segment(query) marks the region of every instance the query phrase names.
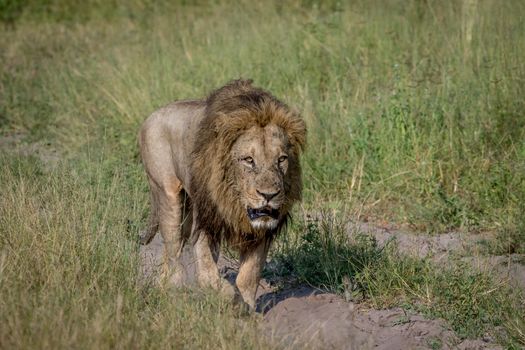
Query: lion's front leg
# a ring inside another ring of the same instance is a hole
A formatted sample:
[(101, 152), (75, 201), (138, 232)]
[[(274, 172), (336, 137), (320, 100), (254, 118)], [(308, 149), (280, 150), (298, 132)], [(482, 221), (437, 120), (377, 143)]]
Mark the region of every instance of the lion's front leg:
[(213, 241), (202, 229), (198, 234), (198, 239), (194, 246), (197, 265), (197, 278), (201, 286), (206, 287), (210, 287), (220, 291), (224, 295), (230, 298), (234, 298), (236, 293), (234, 287), (226, 280), (220, 276), (217, 264), (219, 253), (219, 247), (218, 243)]
[(197, 278), (200, 285), (206, 287), (211, 287), (219, 290), (220, 278), (217, 265), (218, 255), (218, 245), (210, 239), (204, 231), (200, 231), (198, 234), (198, 238), (195, 244), (194, 248), (197, 266)]
[(265, 262), (269, 247), (269, 241), (265, 238), (260, 241), (256, 246), (241, 252), (239, 273), (236, 279), (236, 284), (244, 301), (253, 309), (255, 309), (257, 288), (261, 277), (261, 272)]

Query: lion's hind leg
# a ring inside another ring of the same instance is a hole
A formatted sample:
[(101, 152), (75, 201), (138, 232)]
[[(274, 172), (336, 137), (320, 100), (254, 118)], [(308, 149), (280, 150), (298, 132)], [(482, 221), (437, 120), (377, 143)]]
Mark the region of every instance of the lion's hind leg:
[(183, 239), (181, 231), (182, 201), (182, 183), (176, 178), (171, 178), (171, 181), (163, 186), (163, 190), (159, 197), (158, 207), (160, 231), (162, 235), (164, 243), (164, 253), (163, 276), (171, 284), (175, 286), (181, 286), (184, 281), (184, 267), (181, 261), (181, 257), (183, 246)]

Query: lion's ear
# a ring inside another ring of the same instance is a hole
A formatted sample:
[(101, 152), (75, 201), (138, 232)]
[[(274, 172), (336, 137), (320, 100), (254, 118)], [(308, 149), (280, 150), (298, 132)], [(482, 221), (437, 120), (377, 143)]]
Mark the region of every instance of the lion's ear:
[(306, 139), (307, 131), (306, 124), (302, 118), (298, 114), (294, 117), (288, 119), (286, 124), (285, 129), (288, 135), (292, 145), (295, 148), (300, 152), (304, 151), (306, 144)]
[(252, 89), (253, 87), (253, 79), (247, 79), (239, 78), (238, 80), (234, 80), (230, 83), (234, 83), (246, 89)]
[(215, 131), (219, 134), (222, 134), (232, 132), (237, 132), (243, 130), (245, 126), (246, 122), (240, 118), (232, 114), (228, 115), (223, 113), (221, 113), (216, 116), (214, 124)]

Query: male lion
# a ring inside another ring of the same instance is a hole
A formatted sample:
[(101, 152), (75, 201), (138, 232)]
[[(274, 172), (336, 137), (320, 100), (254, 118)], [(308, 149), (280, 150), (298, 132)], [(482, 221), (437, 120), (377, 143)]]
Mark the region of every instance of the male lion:
[(150, 242), (159, 227), (165, 244), (164, 271), (169, 280), (176, 285), (181, 283), (183, 269), (180, 258), (184, 243), (188, 241), (194, 244), (198, 284), (219, 289), (231, 296), (236, 294), (233, 286), (220, 277), (217, 264), (220, 243), (225, 242), (240, 252), (240, 269), (235, 283), (244, 301), (253, 309), (261, 272), (271, 241), (285, 224), (293, 203), (301, 199), (302, 184), (299, 157), (306, 142), (306, 126), (301, 117), (265, 90), (252, 86), (252, 80), (235, 80), (211, 93), (206, 100), (189, 100), (174, 102), (153, 113), (142, 125), (139, 136), (140, 150), (150, 185), (152, 205), (148, 228), (140, 239), (143, 244)]

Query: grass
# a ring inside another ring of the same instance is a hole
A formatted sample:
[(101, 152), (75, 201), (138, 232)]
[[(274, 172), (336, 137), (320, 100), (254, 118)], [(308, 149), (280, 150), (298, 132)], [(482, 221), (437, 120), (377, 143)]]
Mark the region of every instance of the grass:
[[(268, 347), (256, 337), (254, 320), (236, 321), (235, 311), (212, 295), (183, 291), (176, 300), (159, 290), (138, 286), (136, 279), (136, 233), (144, 224), (147, 208), (147, 189), (137, 150), (136, 133), (142, 120), (155, 109), (175, 99), (201, 96), (234, 77), (250, 77), (301, 111), (309, 127), (309, 146), (303, 159), (305, 190), (304, 209), (313, 212), (332, 210), (357, 220), (384, 221), (431, 233), (453, 230), (497, 232), (498, 239), (491, 243), (490, 254), (525, 253), (525, 90), (524, 4), (520, 1), (481, 0), (474, 11), (462, 9), (462, 1), (356, 1), (351, 3), (303, 1), (277, 2), (152, 2), (145, 0), (68, 2), (57, 0), (42, 2), (28, 0), (0, 2), (0, 111), (0, 130), (5, 133), (23, 132), (29, 141), (49, 143), (63, 158), (60, 168), (50, 169), (37, 158), (4, 152), (1, 157), (0, 273), (0, 320), (0, 347), (69, 347), (82, 343), (86, 348), (159, 346), (210, 347), (218, 345), (207, 334), (217, 335), (222, 347)], [(310, 284), (345, 292), (344, 276), (377, 307), (406, 303), (428, 314), (446, 318), (462, 336), (472, 336), (492, 326), (502, 326), (509, 337), (508, 344), (524, 344), (523, 304), (504, 288), (483, 295), (495, 286), (490, 277), (461, 269), (439, 272), (428, 262), (402, 258), (382, 250), (366, 237), (360, 242), (345, 242), (341, 224), (330, 221), (313, 224), (298, 219), (287, 237), (282, 236), (274, 253), (288, 270)]]
[(140, 282), (137, 270), (137, 231), (128, 225), (128, 220), (140, 220), (144, 206), (138, 187), (128, 188), (123, 169), (109, 175), (100, 167), (91, 174), (77, 173), (67, 167), (44, 174), (37, 160), (11, 160), (1, 157), (0, 164), (4, 170), (1, 175), (0, 223), (2, 230), (0, 238), (0, 323), (0, 347), (7, 349), (50, 348), (120, 348), (124, 349), (159, 348), (227, 348), (241, 349), (270, 347), (257, 337), (256, 318), (240, 318), (237, 311), (214, 294), (203, 291), (179, 291), (174, 294)]
[(460, 338), (476, 338), (490, 333), (511, 348), (523, 341), (523, 325), (518, 325), (525, 317), (523, 306), (523, 292), (512, 289), (508, 284), (499, 282), (488, 271), (478, 271), (460, 260), (452, 261), (445, 267), (437, 267), (429, 258), (421, 259), (399, 255), (395, 248), (395, 241), (388, 242), (381, 249), (371, 235), (357, 234), (352, 238), (348, 236), (343, 220), (326, 213), (318, 219), (298, 224), (294, 231), (301, 234), (282, 238), (278, 243), (274, 251), (274, 268), (267, 272), (267, 277), (281, 276), (292, 276), (300, 283), (305, 283), (318, 288), (337, 292), (354, 301), (364, 301), (375, 307), (384, 308), (400, 306), (420, 312), (430, 317), (437, 317), (446, 319)]

